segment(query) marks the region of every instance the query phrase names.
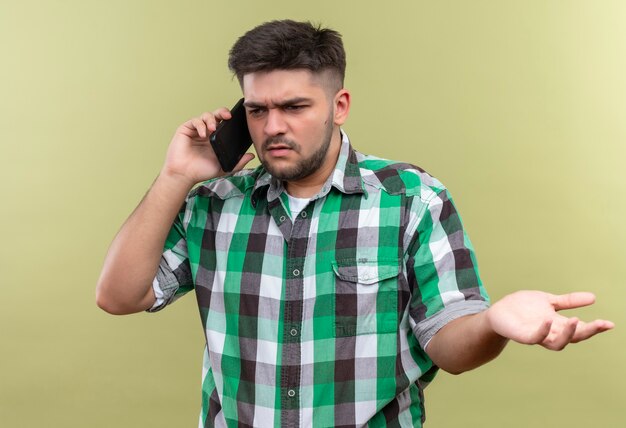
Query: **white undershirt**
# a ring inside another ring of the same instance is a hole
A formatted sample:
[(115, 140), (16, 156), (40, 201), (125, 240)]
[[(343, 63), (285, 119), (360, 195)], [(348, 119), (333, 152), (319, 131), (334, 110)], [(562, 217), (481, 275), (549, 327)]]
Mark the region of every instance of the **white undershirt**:
[(307, 206), (310, 201), (310, 198), (299, 198), (291, 196), (287, 192), (290, 212), (291, 210), (292, 219), (297, 217), (303, 209)]

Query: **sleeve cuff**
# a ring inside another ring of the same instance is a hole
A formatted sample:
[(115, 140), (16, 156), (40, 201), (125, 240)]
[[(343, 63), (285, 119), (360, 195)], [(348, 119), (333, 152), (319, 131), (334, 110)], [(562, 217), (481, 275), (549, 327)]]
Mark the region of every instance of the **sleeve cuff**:
[(156, 299), (154, 305), (146, 311), (151, 312), (155, 312), (161, 309), (165, 306), (165, 302), (164, 293), (158, 283), (157, 279), (155, 277), (152, 284), (152, 288)]
[(157, 274), (152, 283), (152, 286), (156, 300), (152, 307), (147, 310), (149, 312), (156, 312), (162, 309), (170, 303), (175, 300), (176, 293), (179, 287), (179, 283), (176, 277), (167, 264), (161, 263)]
[(454, 303), (446, 307), (432, 316), (417, 324), (413, 328), (413, 333), (418, 340), (423, 350), (425, 350), (433, 336), (443, 327), (448, 323), (463, 316), (470, 315), (484, 311), (489, 307), (489, 303), (481, 300), (469, 300)]

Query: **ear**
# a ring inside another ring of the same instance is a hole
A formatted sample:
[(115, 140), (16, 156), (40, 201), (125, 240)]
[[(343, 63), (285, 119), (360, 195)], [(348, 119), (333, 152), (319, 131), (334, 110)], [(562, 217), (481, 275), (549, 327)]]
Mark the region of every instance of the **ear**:
[(333, 101), (334, 105), (334, 124), (340, 126), (344, 124), (348, 117), (349, 113), (351, 98), (349, 91), (345, 89), (341, 89), (340, 91), (336, 93)]

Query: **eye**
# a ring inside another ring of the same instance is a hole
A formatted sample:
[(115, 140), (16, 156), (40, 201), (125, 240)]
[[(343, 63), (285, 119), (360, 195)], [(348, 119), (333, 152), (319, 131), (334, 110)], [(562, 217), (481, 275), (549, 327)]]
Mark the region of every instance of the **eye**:
[(248, 110), (248, 114), (252, 117), (259, 117), (263, 114), (265, 113), (266, 109), (262, 108), (252, 108)]
[(291, 112), (298, 112), (302, 110), (307, 106), (304, 105), (289, 105), (285, 107), (285, 110)]

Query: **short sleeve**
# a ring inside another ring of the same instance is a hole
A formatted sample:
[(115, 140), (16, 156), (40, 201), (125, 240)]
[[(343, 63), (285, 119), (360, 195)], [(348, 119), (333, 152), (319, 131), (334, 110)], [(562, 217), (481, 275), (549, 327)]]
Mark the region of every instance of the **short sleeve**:
[(481, 282), (473, 247), (463, 227), (461, 219), (447, 190), (443, 189), (438, 193), (434, 193), (428, 198), (415, 205), (415, 233), (410, 243), (407, 258), (407, 266), (409, 279), (413, 292), (409, 312), (413, 331), (423, 349), (438, 330), (451, 321), (460, 317), (480, 312), (488, 308), (489, 304), (488, 296)]
[(193, 282), (188, 254), (186, 236), (186, 227), (192, 208), (193, 198), (184, 204), (176, 218), (168, 234), (164, 247), (157, 273), (153, 281), (153, 289), (155, 294), (156, 300), (154, 304), (147, 312), (155, 312), (160, 310), (191, 290), (193, 289)]

